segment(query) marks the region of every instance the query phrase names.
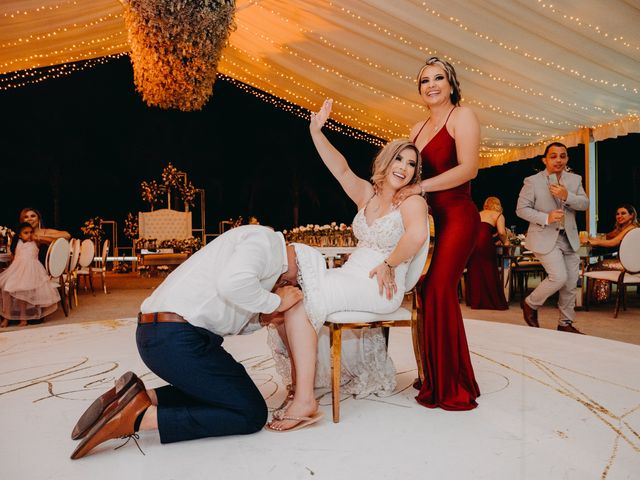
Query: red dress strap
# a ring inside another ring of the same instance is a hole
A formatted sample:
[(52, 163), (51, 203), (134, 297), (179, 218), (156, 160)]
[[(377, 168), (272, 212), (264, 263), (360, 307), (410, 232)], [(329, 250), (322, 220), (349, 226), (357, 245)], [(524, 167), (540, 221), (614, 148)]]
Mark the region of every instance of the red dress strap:
[[(427, 119), (422, 126), (413, 140), (413, 143), (416, 143), (415, 142), (424, 128), (428, 122), (429, 119)], [(456, 107), (455, 105), (449, 112), (444, 124), (446, 127), (446, 124), (448, 121), (451, 114)]]
[(426, 125), (428, 121), (428, 119), (427, 119), (422, 126), (413, 140), (413, 143), (415, 143), (415, 142)]

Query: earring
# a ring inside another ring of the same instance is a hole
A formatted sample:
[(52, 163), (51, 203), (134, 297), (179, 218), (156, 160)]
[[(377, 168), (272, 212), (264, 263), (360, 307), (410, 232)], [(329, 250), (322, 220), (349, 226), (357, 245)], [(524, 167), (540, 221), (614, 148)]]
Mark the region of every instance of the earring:
[(454, 92), (454, 91), (455, 90), (451, 89), (450, 95), (453, 96)]

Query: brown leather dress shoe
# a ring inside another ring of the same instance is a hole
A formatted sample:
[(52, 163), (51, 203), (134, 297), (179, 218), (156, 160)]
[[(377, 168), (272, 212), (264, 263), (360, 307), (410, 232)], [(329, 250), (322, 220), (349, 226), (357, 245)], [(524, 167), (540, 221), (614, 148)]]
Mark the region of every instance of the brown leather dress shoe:
[(522, 303), (523, 315), (525, 321), (529, 326), (539, 328), (538, 317), (538, 311), (529, 306), (527, 302), (523, 301)]
[(573, 333), (580, 334), (584, 334), (578, 330), (571, 324), (566, 324), (568, 325), (558, 325), (557, 330), (559, 331)]
[(137, 417), (151, 405), (151, 401), (144, 388), (139, 383), (135, 383), (128, 389), (127, 389), (119, 400), (108, 407), (104, 414), (99, 420), (88, 432), (85, 437), (71, 455), (71, 459), (78, 459), (84, 456), (97, 446), (107, 440), (129, 436), (135, 433), (134, 425)]
[(98, 421), (108, 407), (115, 401), (122, 397), (125, 391), (135, 383), (139, 383), (144, 388), (142, 381), (132, 372), (128, 371), (118, 378), (115, 383), (115, 386), (96, 399), (87, 409), (82, 415), (74, 427), (70, 437), (74, 440), (83, 438), (91, 427)]

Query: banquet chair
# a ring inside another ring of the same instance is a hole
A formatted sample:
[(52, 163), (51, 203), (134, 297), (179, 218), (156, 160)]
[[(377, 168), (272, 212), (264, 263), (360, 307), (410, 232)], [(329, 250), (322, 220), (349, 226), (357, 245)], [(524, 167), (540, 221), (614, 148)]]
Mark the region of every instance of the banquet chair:
[(588, 271), (583, 273), (583, 277), (587, 280), (587, 292), (585, 305), (585, 309), (589, 310), (589, 300), (592, 295), (596, 279), (603, 280), (617, 285), (617, 293), (614, 314), (614, 318), (617, 318), (619, 312), (620, 306), (626, 311), (626, 288), (630, 285), (640, 285), (640, 228), (635, 228), (627, 233), (621, 241), (619, 249), (619, 259), (624, 270)]
[(46, 269), (50, 277), (50, 281), (51, 285), (58, 289), (61, 299), (61, 303), (65, 316), (69, 315), (70, 302), (69, 297), (63, 277), (63, 275), (68, 265), (70, 257), (70, 244), (65, 238), (58, 238), (48, 247), (46, 258)]
[(528, 289), (528, 281), (530, 276), (539, 276), (543, 278), (546, 276), (546, 272), (540, 261), (535, 256), (526, 254), (513, 259), (509, 273), (510, 277), (509, 281), (510, 289), (512, 293), (517, 290), (519, 294), (521, 303), (526, 296)]
[(422, 357), (418, 340), (422, 334), (420, 324), (417, 320), (421, 314), (421, 301), (415, 287), (419, 279), (429, 266), (432, 249), (428, 238), (412, 260), (407, 271), (405, 283), (405, 296), (412, 297), (412, 310), (401, 307), (394, 312), (387, 314), (379, 314), (361, 311), (346, 311), (336, 312), (328, 315), (324, 325), (329, 327), (330, 334), (332, 399), (333, 419), (334, 423), (338, 423), (340, 418), (340, 402), (341, 348), (342, 330), (349, 329), (376, 328), (382, 327), (385, 331), (385, 338), (388, 338), (388, 327), (411, 327), (414, 353), (417, 362), (419, 378), (424, 382), (424, 374), (422, 370)]
[[(81, 244), (80, 240), (75, 238), (70, 240), (70, 259), (66, 271), (62, 276), (66, 289), (69, 295), (69, 305), (72, 309), (74, 302), (77, 307), (78, 306), (77, 287), (77, 278), (76, 271), (81, 251)], [(73, 295), (73, 303), (71, 300), (71, 295)]]
[[(91, 247), (87, 246), (87, 250), (91, 249), (91, 256), (89, 257), (88, 252), (85, 258), (82, 253), (80, 262), (81, 268), (77, 270), (77, 275), (82, 277), (88, 280), (92, 294), (95, 294), (93, 283), (93, 277), (94, 273), (99, 273), (101, 276), (102, 288), (105, 294), (107, 294), (106, 275), (106, 268), (107, 260), (110, 244), (109, 240), (105, 240), (102, 246), (102, 250), (100, 260), (100, 266), (92, 266), (92, 262), (94, 259), (94, 247), (90, 240), (83, 241), (83, 247), (86, 241), (91, 243)], [(90, 262), (85, 267), (82, 260)]]
[(90, 271), (91, 265), (94, 259), (95, 249), (93, 241), (89, 239), (86, 239), (81, 242), (80, 253), (78, 261), (78, 267), (75, 272), (76, 280), (77, 284), (79, 284), (78, 280), (82, 277), (85, 291), (86, 291), (87, 281), (88, 281), (92, 293), (94, 293)]

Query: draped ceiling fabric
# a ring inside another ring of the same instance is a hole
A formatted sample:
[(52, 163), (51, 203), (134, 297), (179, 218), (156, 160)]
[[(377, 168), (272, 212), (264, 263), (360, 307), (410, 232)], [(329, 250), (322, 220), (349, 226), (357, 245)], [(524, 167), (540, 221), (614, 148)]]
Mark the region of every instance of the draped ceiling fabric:
[[(426, 116), (418, 95), (414, 77), (426, 58), (434, 54), (449, 59), (455, 66), (462, 86), (463, 102), (476, 112), (482, 126), (481, 166), (491, 166), (537, 155), (552, 137), (573, 146), (583, 141), (585, 128), (590, 128), (596, 141), (640, 131), (640, 4), (635, 0), (413, 0), (237, 0), (236, 26), (219, 66), (219, 72), (307, 109), (316, 109), (325, 97), (334, 98), (334, 119), (349, 126), (385, 139), (406, 136), (412, 125)], [(16, 80), (26, 75), (18, 70), (55, 65), (129, 51), (120, 1), (116, 0), (3, 0), (0, 4), (0, 73), (14, 72)]]

